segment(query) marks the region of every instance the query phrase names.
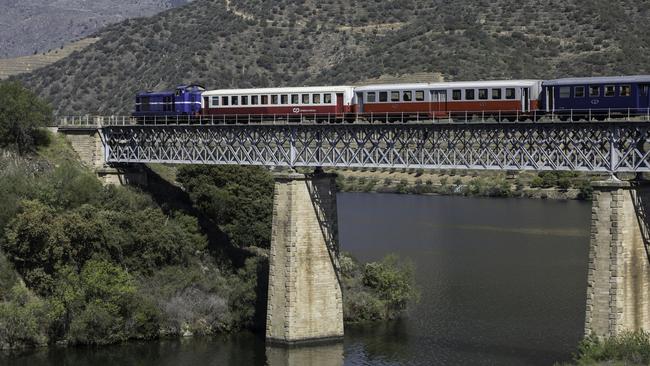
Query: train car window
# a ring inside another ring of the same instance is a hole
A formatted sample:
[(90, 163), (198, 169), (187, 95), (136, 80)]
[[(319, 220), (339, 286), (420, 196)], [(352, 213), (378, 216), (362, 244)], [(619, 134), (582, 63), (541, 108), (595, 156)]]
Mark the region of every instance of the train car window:
[(313, 99), (312, 97), (313, 104), (320, 104), (321, 96), (320, 94), (313, 94)]
[(631, 86), (629, 85), (621, 85), (620, 88), (620, 96), (623, 97), (631, 96)]
[(291, 97), (291, 104), (298, 104), (299, 102), (299, 95), (297, 94), (292, 94)]
[(248, 96), (241, 96), (241, 104), (244, 105), (248, 105)]
[(479, 89), (478, 92), (478, 99), (481, 100), (487, 100), (488, 98), (488, 89)]
[(268, 95), (262, 95), (261, 98), (261, 104), (263, 105), (267, 105), (268, 103)]
[(310, 100), (309, 96), (311, 95), (307, 94), (302, 94), (302, 104), (309, 104), (309, 98)]
[(404, 91), (402, 96), (402, 100), (406, 102), (408, 102), (412, 101), (412, 92), (410, 91)]
[(418, 101), (424, 101), (424, 91), (420, 90), (416, 91), (415, 92), (415, 100)]
[(492, 91), (492, 99), (495, 100), (500, 100), (502, 97), (502, 89), (498, 88), (493, 88)]
[(589, 96), (592, 97), (599, 97), (600, 95), (600, 86), (589, 86)]
[(178, 89), (176, 90), (176, 94), (174, 95), (179, 96), (181, 95), (181, 91), (182, 90)]
[(289, 101), (288, 94), (283, 94), (280, 96), (280, 100), (281, 104), (288, 104), (288, 99)]
[(560, 87), (559, 96), (561, 98), (570, 98), (570, 95), (571, 87)]
[(216, 107), (214, 106), (219, 106), (219, 97), (217, 96), (213, 96), (211, 99), (211, 106)]
[(379, 92), (379, 102), (387, 102), (388, 100), (388, 93), (386, 92)]
[(326, 93), (325, 95), (324, 93), (324, 103), (327, 104), (331, 104), (332, 102), (332, 95), (330, 93)]
[(251, 96), (251, 105), (258, 105), (259, 96), (255, 95)]
[(506, 88), (505, 91), (505, 95), (506, 99), (510, 99), (511, 100), (516, 99), (516, 93), (515, 88)]
[(278, 95), (271, 95), (271, 104), (276, 105), (278, 104)]
[(234, 106), (239, 104), (238, 96), (231, 96), (231, 105), (233, 105)]
[(369, 92), (367, 93), (366, 94), (366, 103), (372, 103), (376, 102), (376, 93), (374, 92)]
[(574, 89), (574, 97), (576, 98), (580, 98), (585, 97), (585, 87), (583, 86), (576, 86)]
[(611, 97), (615, 96), (615, 86), (611, 85), (606, 85), (605, 88), (605, 97)]
[(400, 92), (398, 91), (391, 91), (391, 100), (392, 102), (396, 102), (400, 101)]
[(462, 96), (462, 91), (460, 90), (453, 90), (452, 93), (452, 100), (461, 100)]
[(226, 106), (229, 105), (229, 100), (228, 96), (223, 96), (222, 99), (222, 106)]
[(475, 93), (474, 89), (466, 89), (465, 92), (465, 100), (474, 100), (475, 98)]
[(641, 91), (642, 95), (647, 96), (650, 90), (650, 86), (648, 85), (641, 85)]

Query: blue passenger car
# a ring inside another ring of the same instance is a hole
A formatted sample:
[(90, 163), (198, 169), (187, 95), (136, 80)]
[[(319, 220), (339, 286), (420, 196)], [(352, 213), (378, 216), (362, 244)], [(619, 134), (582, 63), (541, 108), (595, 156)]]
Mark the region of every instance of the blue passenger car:
[(205, 90), (202, 86), (196, 85), (183, 86), (179, 86), (173, 91), (151, 92), (140, 92), (136, 95), (134, 117), (174, 116), (185, 115), (193, 116), (198, 114), (201, 109), (201, 93)]
[(650, 106), (650, 75), (639, 75), (635, 76), (601, 77), (569, 78), (544, 81), (542, 85), (541, 103), (543, 111), (555, 113), (565, 117), (570, 114), (583, 117), (588, 115), (601, 118), (608, 115), (614, 116), (647, 114)]

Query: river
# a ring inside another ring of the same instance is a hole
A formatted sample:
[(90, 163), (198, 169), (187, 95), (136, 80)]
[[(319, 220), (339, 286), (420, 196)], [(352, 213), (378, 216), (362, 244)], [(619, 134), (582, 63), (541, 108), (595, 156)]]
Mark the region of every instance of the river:
[(295, 349), (266, 348), (262, 337), (247, 333), (224, 337), (139, 342), (100, 348), (50, 348), (13, 356), (0, 356), (1, 364), (38, 366), (43, 365), (92, 366), (125, 365), (265, 365), (271, 366), (302, 365), (551, 365), (555, 362), (569, 361), (583, 333), (590, 215), (590, 204), (585, 202), (351, 193), (340, 193), (338, 197), (340, 243), (343, 250), (363, 261), (377, 260), (393, 252), (414, 263), (421, 299), (408, 316), (400, 320), (380, 324), (347, 326), (344, 343)]

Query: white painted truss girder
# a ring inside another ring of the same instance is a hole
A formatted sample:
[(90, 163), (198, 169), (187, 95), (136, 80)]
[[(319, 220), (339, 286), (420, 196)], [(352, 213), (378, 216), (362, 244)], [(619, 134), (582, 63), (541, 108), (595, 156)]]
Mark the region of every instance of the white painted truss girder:
[(613, 123), (548, 123), (405, 125), (280, 125), (128, 126), (108, 126), (102, 128), (107, 163), (231, 164), (297, 167), (353, 167), (502, 170), (547, 170), (605, 172), (650, 172), (650, 122), (617, 122)]

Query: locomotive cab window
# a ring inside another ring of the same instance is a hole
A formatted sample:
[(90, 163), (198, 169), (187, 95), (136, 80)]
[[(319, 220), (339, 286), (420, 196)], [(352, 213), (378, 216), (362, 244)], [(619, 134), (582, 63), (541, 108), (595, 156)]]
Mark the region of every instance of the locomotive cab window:
[(559, 97), (562, 98), (570, 98), (570, 95), (571, 87), (561, 87), (559, 93)]
[(452, 93), (452, 100), (461, 100), (462, 96), (462, 91), (460, 90), (453, 90)]
[(258, 104), (259, 97), (257, 95), (253, 95), (252, 97), (251, 95), (251, 105), (258, 105), (259, 103)]
[(314, 94), (313, 97), (313, 104), (320, 104), (321, 99), (321, 95), (319, 94)]
[(599, 97), (600, 95), (600, 86), (590, 86), (589, 89), (589, 96), (592, 97)]
[(220, 103), (224, 106), (230, 105), (229, 104), (229, 100), (228, 96), (223, 96), (222, 99), (222, 103)]
[(376, 93), (374, 92), (368, 92), (366, 95), (366, 103), (372, 103), (376, 102)]
[(386, 92), (379, 92), (379, 102), (387, 102), (388, 98), (388, 93)]
[(324, 93), (324, 103), (327, 104), (331, 104), (332, 102), (332, 95), (330, 93), (326, 93), (325, 95)]
[(620, 88), (620, 96), (623, 97), (631, 96), (631, 86), (629, 85), (621, 85)]
[(493, 88), (492, 91), (492, 98), (493, 100), (497, 100), (502, 98), (502, 90), (499, 88)]
[(391, 91), (391, 100), (392, 102), (396, 102), (400, 101), (400, 92), (398, 91)]
[(466, 89), (465, 92), (465, 100), (474, 100), (475, 98), (475, 93), (474, 89)]
[(605, 97), (614, 97), (615, 95), (615, 86), (613, 85), (606, 85), (605, 88)]
[(505, 98), (511, 100), (516, 99), (516, 95), (515, 88), (506, 88), (505, 93)]
[(487, 100), (488, 98), (488, 89), (479, 89), (478, 92), (478, 99), (481, 100)]
[(302, 94), (302, 104), (309, 104), (310, 95), (308, 94)]
[(415, 92), (415, 100), (418, 101), (424, 101), (424, 91), (420, 90), (416, 91)]
[(412, 92), (410, 91), (404, 91), (402, 96), (402, 100), (406, 102), (408, 102), (412, 101)]
[(574, 89), (574, 97), (576, 98), (580, 98), (585, 97), (585, 87), (583, 86), (576, 86)]

